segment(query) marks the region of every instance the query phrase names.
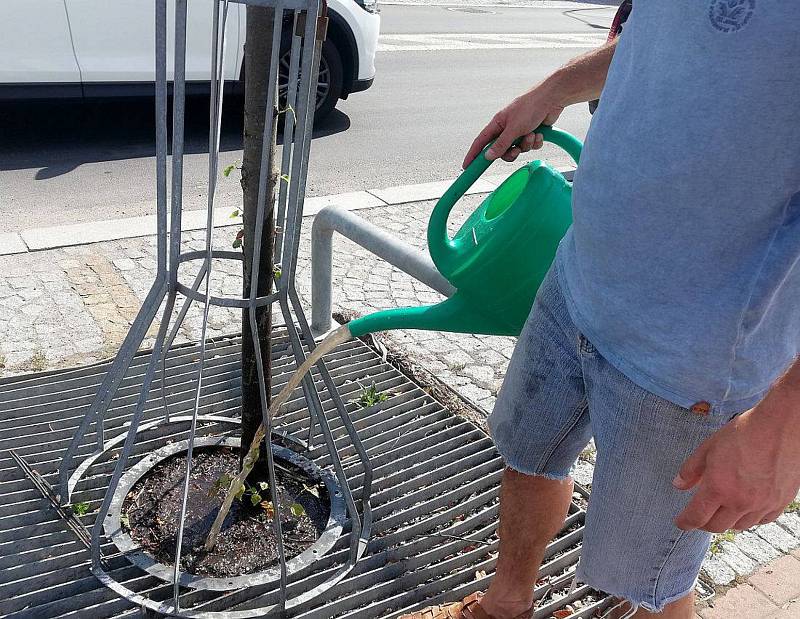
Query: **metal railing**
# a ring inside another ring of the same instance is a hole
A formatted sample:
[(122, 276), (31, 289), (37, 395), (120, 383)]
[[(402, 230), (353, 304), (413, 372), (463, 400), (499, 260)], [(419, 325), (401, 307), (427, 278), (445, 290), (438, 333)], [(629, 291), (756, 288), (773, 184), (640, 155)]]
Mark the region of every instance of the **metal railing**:
[(351, 212), (336, 206), (329, 206), (322, 209), (315, 217), (312, 228), (311, 264), (312, 282), (312, 332), (316, 337), (329, 331), (332, 326), (333, 232), (337, 232), (442, 294), (449, 297), (455, 292), (455, 288), (441, 275), (426, 252), (422, 252), (384, 231)]

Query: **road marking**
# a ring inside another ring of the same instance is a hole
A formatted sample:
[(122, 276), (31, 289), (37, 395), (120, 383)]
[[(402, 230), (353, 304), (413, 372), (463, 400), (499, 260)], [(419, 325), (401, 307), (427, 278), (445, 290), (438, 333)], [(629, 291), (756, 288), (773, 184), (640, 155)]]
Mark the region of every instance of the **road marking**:
[(617, 7), (613, 5), (593, 3), (582, 0), (570, 0), (566, 1), (548, 0), (499, 0), (492, 1), (486, 0), (468, 0), (464, 1), (452, 0), (381, 0), (381, 6), (390, 5), (408, 7), (417, 7), (421, 6), (429, 7), (466, 8), (489, 8), (512, 9), (516, 8), (531, 9), (579, 9), (601, 9), (609, 11), (613, 14)]
[(604, 44), (608, 35), (604, 32), (578, 33), (571, 33), (440, 33), (418, 34), (380, 34), (378, 45), (378, 52), (417, 51), (473, 50), (486, 49), (547, 49), (570, 48), (592, 48)]

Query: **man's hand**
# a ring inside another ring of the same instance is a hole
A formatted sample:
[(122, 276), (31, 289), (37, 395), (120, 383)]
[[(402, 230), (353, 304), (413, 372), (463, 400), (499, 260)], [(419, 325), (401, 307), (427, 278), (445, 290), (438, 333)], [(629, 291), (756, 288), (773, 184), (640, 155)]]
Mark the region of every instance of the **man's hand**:
[(673, 483), (677, 489), (686, 490), (697, 487), (696, 493), (674, 523), (683, 530), (700, 529), (711, 532), (722, 532), (729, 529), (743, 530), (759, 524), (774, 521), (795, 497), (800, 487), (800, 390), (793, 384), (778, 384), (759, 405), (734, 419), (704, 442), (684, 463)]
[[(541, 148), (543, 144), (543, 135), (530, 133), (542, 123), (553, 125), (564, 108), (557, 103), (552, 90), (543, 84), (534, 88), (517, 98), (510, 104), (498, 112), (474, 140), (463, 162), (463, 168), (466, 168), (490, 141), (497, 138), (496, 142), (486, 155), (490, 161), (500, 157), (507, 161), (514, 161), (520, 153)], [(513, 142), (521, 136), (525, 136), (519, 146), (512, 147)]]
[[(516, 99), (498, 113), (494, 117), (473, 142), (463, 162), (463, 168), (467, 167), (490, 141), (497, 138), (495, 144), (486, 154), (490, 161), (500, 157), (507, 161), (513, 161), (522, 152), (542, 148), (543, 136), (530, 133), (542, 123), (550, 125), (554, 124), (564, 107), (575, 103), (596, 99), (602, 90), (618, 38), (613, 41), (573, 59), (549, 76), (538, 85)], [(519, 147), (510, 148), (514, 141), (525, 135)]]

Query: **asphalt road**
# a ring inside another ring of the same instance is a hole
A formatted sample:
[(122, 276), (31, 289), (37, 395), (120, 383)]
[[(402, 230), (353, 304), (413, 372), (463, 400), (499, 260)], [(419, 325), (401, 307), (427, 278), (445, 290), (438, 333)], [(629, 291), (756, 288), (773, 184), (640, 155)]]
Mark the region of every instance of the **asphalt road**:
[[(466, 147), (498, 108), (561, 64), (602, 40), (615, 7), (591, 8), (577, 4), (571, 8), (498, 8), (410, 6), (384, 6), (380, 49), (377, 59), (377, 77), (373, 88), (341, 102), (334, 114), (315, 128), (308, 185), (309, 195), (320, 195), (452, 178), (457, 174)], [(0, 232), (153, 213), (154, 209), (154, 152), (152, 99), (122, 100), (106, 99), (87, 102), (7, 103), (0, 105)], [(207, 100), (195, 99), (188, 105), (185, 173), (186, 207), (204, 207), (207, 164)], [(222, 166), (241, 159), (241, 115), (232, 105), (223, 118)], [(559, 126), (583, 137), (590, 118), (585, 104), (566, 109)], [(241, 193), (233, 176), (219, 184), (218, 204), (236, 203)], [(566, 155), (548, 147), (543, 154), (558, 163), (567, 161)], [(501, 162), (491, 173), (502, 173)]]

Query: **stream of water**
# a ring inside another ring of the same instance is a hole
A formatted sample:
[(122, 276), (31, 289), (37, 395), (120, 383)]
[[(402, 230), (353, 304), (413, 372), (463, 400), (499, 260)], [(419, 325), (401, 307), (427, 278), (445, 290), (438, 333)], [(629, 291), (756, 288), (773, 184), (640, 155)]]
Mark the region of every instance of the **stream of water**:
[[(293, 392), (300, 384), (303, 378), (322, 357), (333, 350), (339, 345), (351, 339), (352, 335), (346, 323), (333, 331), (320, 342), (291, 376), (287, 383), (273, 400), (268, 410), (268, 417), (271, 421), (279, 409), (289, 398)], [(223, 522), (229, 511), (235, 496), (252, 470), (258, 458), (260, 446), (266, 435), (266, 429), (262, 422), (256, 433), (244, 459), (242, 469), (238, 475), (234, 478), (228, 490), (224, 501), (211, 528), (205, 546), (206, 550), (211, 550), (215, 544)]]

